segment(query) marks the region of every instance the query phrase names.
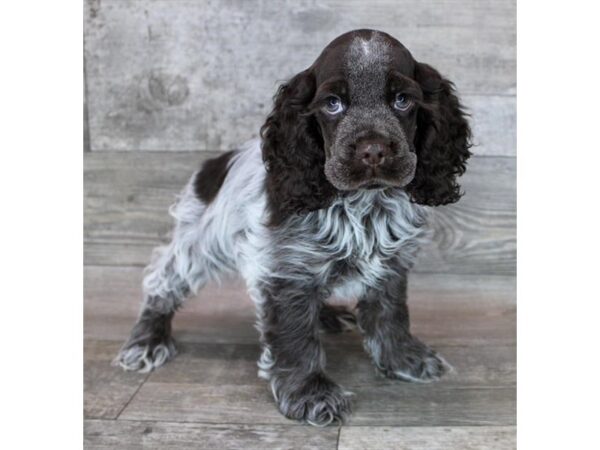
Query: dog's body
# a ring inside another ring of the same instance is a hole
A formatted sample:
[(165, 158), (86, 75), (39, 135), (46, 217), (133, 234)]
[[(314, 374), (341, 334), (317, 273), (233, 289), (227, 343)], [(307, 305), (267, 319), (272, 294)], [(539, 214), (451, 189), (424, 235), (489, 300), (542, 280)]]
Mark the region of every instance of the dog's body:
[(288, 417), (321, 425), (344, 419), (351, 410), (347, 392), (324, 375), (325, 357), (319, 338), (319, 329), (341, 330), (351, 316), (326, 305), (329, 297), (358, 301), (356, 322), (364, 336), (365, 347), (378, 369), (390, 378), (424, 382), (437, 379), (448, 369), (442, 358), (410, 334), (406, 296), (407, 273), (415, 258), (426, 220), (426, 208), (418, 203), (433, 205), (456, 201), (460, 195), (454, 178), (462, 173), (468, 155), (469, 130), (449, 83), (429, 67), (415, 62), (405, 48), (384, 33), (362, 30), (345, 34), (331, 43), (313, 65), (279, 89), (274, 110), (262, 130), (262, 138), (208, 162), (195, 173), (171, 211), (177, 222), (171, 244), (157, 252), (144, 281), (145, 300), (140, 317), (117, 360), (127, 370), (149, 371), (163, 364), (176, 353), (169, 328), (174, 313), (188, 295), (199, 291), (206, 282), (225, 274), (240, 273), (246, 280), (250, 295), (256, 304), (262, 348), (258, 374), (269, 381), (280, 411)]

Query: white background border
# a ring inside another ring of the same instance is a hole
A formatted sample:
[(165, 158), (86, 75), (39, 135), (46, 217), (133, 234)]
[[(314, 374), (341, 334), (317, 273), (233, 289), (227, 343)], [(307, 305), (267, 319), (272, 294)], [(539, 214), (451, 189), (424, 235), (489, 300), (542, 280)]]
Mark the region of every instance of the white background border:
[(599, 425), (599, 359), (600, 297), (597, 284), (600, 277), (598, 259), (600, 227), (600, 147), (597, 136), (600, 130), (599, 96), (600, 74), (598, 67), (600, 16), (594, 2), (574, 1), (523, 2), (518, 3), (517, 36), (518, 74), (517, 78), (518, 126), (517, 179), (518, 197), (518, 444), (522, 449), (600, 449)]
[(2, 414), (0, 437), (0, 447), (8, 449), (81, 448), (83, 416), (83, 329), (82, 235), (83, 227), (83, 63), (83, 1), (19, 1), (11, 0), (0, 3), (0, 112), (0, 190), (1, 232), (0, 269), (1, 298), (0, 327), (1, 359), (0, 401)]

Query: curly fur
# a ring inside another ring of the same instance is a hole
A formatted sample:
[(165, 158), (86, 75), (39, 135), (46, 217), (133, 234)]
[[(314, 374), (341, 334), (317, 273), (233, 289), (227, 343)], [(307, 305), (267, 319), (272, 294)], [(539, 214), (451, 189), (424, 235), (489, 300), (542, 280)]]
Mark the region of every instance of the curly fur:
[[(269, 172), (266, 183), (271, 213), (271, 224), (278, 225), (289, 215), (326, 208), (338, 193), (325, 175), (326, 154), (323, 150), (324, 142), (333, 139), (319, 125), (316, 117), (310, 109), (316, 90), (316, 73), (320, 67), (323, 54), (313, 66), (297, 75), (279, 88), (274, 98), (274, 108), (261, 129), (263, 156)], [(471, 155), (471, 131), (462, 106), (455, 92), (453, 83), (443, 77), (429, 65), (414, 61), (410, 55), (411, 76), (421, 88), (416, 117), (414, 141), (408, 143), (418, 155), (415, 176), (406, 189), (414, 202), (432, 207), (457, 202), (462, 195), (457, 179), (466, 171), (466, 162)], [(364, 79), (371, 85), (378, 75), (373, 73), (372, 66), (378, 63), (377, 56), (383, 61), (388, 61), (390, 44), (378, 37), (384, 33), (378, 33), (368, 41), (361, 38), (358, 46), (350, 45), (351, 65), (353, 69), (360, 65), (362, 70), (367, 72), (368, 77), (353, 75), (352, 69), (348, 78), (360, 78), (355, 83), (364, 92)], [(358, 54), (361, 50), (366, 54), (362, 60)], [(375, 116), (370, 122), (378, 123)], [(369, 115), (363, 109), (361, 115)]]
[(306, 114), (306, 108), (314, 95), (315, 83), (313, 75), (308, 71), (303, 71), (279, 88), (274, 100), (274, 108), (261, 129), (263, 157), (269, 174), (267, 178), (266, 188), (270, 199), (271, 217), (271, 225), (278, 225), (290, 214), (317, 210), (327, 206), (335, 195), (335, 189), (326, 178), (323, 170), (325, 162), (322, 139), (315, 118)]
[(424, 96), (422, 107), (418, 114), (418, 128), (415, 145), (417, 150), (418, 161), (415, 177), (407, 189), (415, 202), (426, 205), (435, 206), (457, 202), (462, 195), (456, 179), (466, 171), (466, 161), (471, 156), (470, 147), (471, 132), (462, 107), (455, 93), (453, 84), (444, 78), (434, 69), (428, 65), (419, 63), (416, 67), (415, 76), (422, 88)]
[[(239, 272), (245, 279), (249, 294), (256, 306), (262, 352), (258, 364), (258, 375), (268, 381), (277, 407), (288, 418), (319, 426), (343, 422), (351, 413), (350, 393), (326, 375), (326, 356), (321, 341), (322, 331), (341, 332), (356, 325), (364, 337), (364, 347), (378, 370), (389, 378), (424, 383), (439, 379), (450, 367), (440, 356), (410, 333), (406, 291), (408, 275), (426, 233), (427, 207), (457, 201), (461, 193), (456, 180), (465, 170), (470, 136), (469, 128), (451, 83), (430, 67), (414, 61), (406, 48), (385, 33), (359, 29), (335, 39), (308, 70), (304, 70), (278, 89), (273, 110), (261, 130), (262, 137), (207, 163), (194, 174), (170, 211), (176, 222), (171, 243), (157, 250), (145, 274), (143, 308), (130, 336), (115, 361), (127, 370), (151, 371), (168, 361), (176, 352), (171, 333), (171, 318), (189, 295), (196, 293), (209, 281)], [(344, 114), (333, 115), (326, 112), (326, 100), (334, 92), (345, 104)], [(403, 111), (393, 107), (395, 89), (404, 93), (415, 104)]]

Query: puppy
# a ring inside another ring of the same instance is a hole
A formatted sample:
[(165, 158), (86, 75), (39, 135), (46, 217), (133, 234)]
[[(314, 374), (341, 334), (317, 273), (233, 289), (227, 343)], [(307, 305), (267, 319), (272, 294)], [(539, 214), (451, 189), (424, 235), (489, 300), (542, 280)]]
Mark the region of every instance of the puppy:
[(145, 372), (156, 369), (176, 354), (171, 332), (171, 319), (186, 297), (197, 293), (208, 281), (224, 274), (241, 274), (256, 305), (262, 353), (258, 362), (260, 376), (269, 381), (277, 407), (285, 417), (321, 426), (344, 421), (351, 411), (349, 393), (327, 376), (320, 329), (340, 330), (354, 317), (325, 303), (332, 297), (356, 301), (355, 320), (364, 338), (364, 347), (378, 369), (387, 377), (412, 382), (429, 382), (442, 376), (448, 369), (442, 357), (410, 333), (406, 294), (407, 274), (414, 261), (426, 226), (427, 207), (455, 202), (462, 196), (456, 178), (464, 173), (470, 145), (470, 129), (450, 81), (426, 64), (417, 62), (402, 44), (386, 33), (370, 30), (357, 30), (342, 35), (329, 44), (313, 64), (280, 87), (274, 99), (274, 108), (261, 129), (261, 138), (211, 160), (194, 174), (170, 212), (176, 221), (171, 244), (157, 250), (144, 278), (144, 299), (140, 316), (116, 360), (124, 369)]

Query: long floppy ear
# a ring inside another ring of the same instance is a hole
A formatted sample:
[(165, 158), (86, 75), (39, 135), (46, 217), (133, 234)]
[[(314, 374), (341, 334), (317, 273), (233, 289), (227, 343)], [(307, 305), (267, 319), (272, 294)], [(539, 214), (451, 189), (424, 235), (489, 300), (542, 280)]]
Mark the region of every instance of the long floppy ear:
[(322, 137), (316, 119), (306, 111), (314, 95), (316, 89), (314, 75), (308, 69), (293, 77), (289, 82), (280, 86), (274, 98), (274, 108), (261, 129), (263, 159), (267, 168), (266, 186), (271, 217), (270, 221), (271, 225), (278, 225), (291, 215), (326, 207), (335, 195), (335, 189), (327, 180), (324, 173), (325, 156)]
[(407, 188), (414, 202), (426, 205), (434, 206), (457, 202), (462, 195), (456, 179), (465, 172), (467, 159), (471, 156), (470, 147), (471, 131), (464, 112), (455, 92), (453, 84), (442, 76), (429, 65), (417, 63), (414, 76), (421, 86), (423, 93), (423, 102), (417, 114), (417, 129), (415, 144), (418, 159), (415, 177)]

